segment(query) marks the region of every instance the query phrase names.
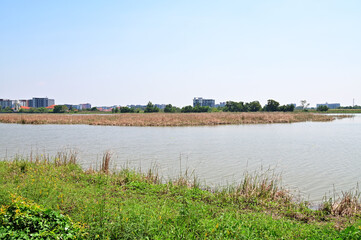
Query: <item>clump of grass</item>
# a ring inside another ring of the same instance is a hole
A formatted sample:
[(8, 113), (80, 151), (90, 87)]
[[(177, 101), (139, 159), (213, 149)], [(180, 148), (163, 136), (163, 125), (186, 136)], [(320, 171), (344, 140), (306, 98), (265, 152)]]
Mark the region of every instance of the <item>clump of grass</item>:
[(321, 206), (321, 210), (325, 211), (333, 215), (334, 216), (348, 216), (361, 215), (361, 209), (360, 192), (356, 190), (357, 191), (352, 191), (342, 192), (342, 196), (337, 198), (335, 197), (323, 202)]
[(106, 173), (108, 174), (109, 172), (111, 157), (112, 156), (111, 152), (107, 151), (106, 151), (103, 156), (101, 166), (101, 172)]
[(71, 151), (67, 151), (59, 152), (57, 153), (54, 159), (54, 164), (57, 166), (73, 164), (76, 164), (77, 162), (77, 153), (74, 151), (69, 150)]
[(269, 170), (263, 173), (248, 174), (250, 173), (246, 172), (242, 182), (236, 187), (235, 192), (241, 196), (247, 199), (263, 199), (269, 201), (274, 201), (280, 199), (290, 201), (291, 197), (289, 193), (285, 190), (281, 188), (280, 182), (280, 175), (275, 174)]

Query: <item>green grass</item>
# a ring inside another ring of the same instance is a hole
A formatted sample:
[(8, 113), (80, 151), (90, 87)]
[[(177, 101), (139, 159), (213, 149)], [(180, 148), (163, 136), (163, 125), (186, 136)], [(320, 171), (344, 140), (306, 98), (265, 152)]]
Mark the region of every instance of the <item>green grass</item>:
[(361, 233), (359, 212), (350, 216), (337, 216), (326, 210), (310, 210), (305, 202), (294, 202), (290, 195), (277, 184), (274, 177), (247, 175), (239, 186), (230, 187), (217, 191), (206, 190), (182, 177), (165, 183), (160, 182), (159, 177), (151, 173), (143, 174), (130, 169), (124, 169), (114, 173), (105, 169), (98, 171), (89, 170), (84, 172), (72, 159), (63, 155), (59, 155), (52, 161), (45, 157), (34, 162), (22, 160), (0, 161), (0, 206), (8, 206), (12, 203), (14, 194), (37, 204), (46, 209), (69, 216), (78, 226), (84, 226), (85, 235), (77, 238), (96, 239), (360, 239)]

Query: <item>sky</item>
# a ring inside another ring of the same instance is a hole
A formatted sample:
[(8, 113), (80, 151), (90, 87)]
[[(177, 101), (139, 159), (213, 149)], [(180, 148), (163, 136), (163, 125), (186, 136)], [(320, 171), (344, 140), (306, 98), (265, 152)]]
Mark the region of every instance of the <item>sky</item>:
[(54, 98), (57, 104), (76, 104), (89, 102), (94, 106), (103, 106), (156, 103), (180, 106), (190, 105), (194, 97), (213, 98), (217, 103), (230, 100), (247, 102), (257, 100), (264, 104), (269, 99), (274, 99), (282, 104), (295, 103), (305, 100), (314, 106), (318, 103), (340, 103), (344, 106), (355, 104), (361, 105), (361, 0), (314, 0), (214, 1), (210, 0), (158, 1), (91, 1), (1, 0), (0, 5), (0, 98), (21, 99), (44, 97)]

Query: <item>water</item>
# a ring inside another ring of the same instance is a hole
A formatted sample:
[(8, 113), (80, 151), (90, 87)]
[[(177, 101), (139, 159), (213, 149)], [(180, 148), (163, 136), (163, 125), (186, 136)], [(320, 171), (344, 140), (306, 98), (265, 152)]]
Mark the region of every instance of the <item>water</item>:
[(127, 127), (72, 125), (30, 125), (0, 124), (0, 158), (11, 159), (14, 155), (45, 154), (55, 155), (59, 151), (70, 149), (77, 151), (81, 165), (85, 168), (98, 165), (105, 151), (112, 151), (114, 164), (119, 167), (125, 164), (146, 170), (154, 165), (164, 177), (173, 177), (186, 170), (193, 172), (205, 184), (212, 186), (218, 186), (239, 181), (246, 170), (250, 171), (271, 168), (278, 173), (282, 173), (282, 183), (291, 189), (297, 189), (305, 199), (313, 201), (320, 201), (325, 194), (333, 195), (334, 191), (339, 193), (356, 187), (361, 180), (361, 114), (354, 117), (330, 122), (311, 122), (287, 124), (252, 125), (198, 127)]

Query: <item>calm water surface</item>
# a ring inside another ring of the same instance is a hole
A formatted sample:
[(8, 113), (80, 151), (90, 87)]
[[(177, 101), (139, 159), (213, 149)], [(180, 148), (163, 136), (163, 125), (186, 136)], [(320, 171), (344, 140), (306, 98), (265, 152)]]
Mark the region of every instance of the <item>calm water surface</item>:
[(127, 127), (72, 125), (30, 125), (0, 124), (0, 158), (11, 159), (14, 155), (45, 154), (55, 155), (59, 151), (70, 149), (77, 151), (81, 165), (86, 168), (98, 165), (104, 152), (110, 150), (113, 154), (113, 163), (119, 167), (126, 164), (146, 170), (155, 165), (163, 177), (174, 177), (187, 169), (192, 172), (207, 185), (216, 186), (239, 181), (246, 170), (250, 171), (263, 169), (271, 167), (277, 172), (282, 174), (282, 183), (292, 189), (298, 189), (304, 198), (313, 201), (320, 201), (325, 194), (333, 194), (334, 189), (338, 192), (349, 190), (356, 187), (357, 183), (361, 181), (361, 115), (357, 115), (353, 118), (321, 123), (313, 122), (288, 124), (248, 125), (204, 127)]

